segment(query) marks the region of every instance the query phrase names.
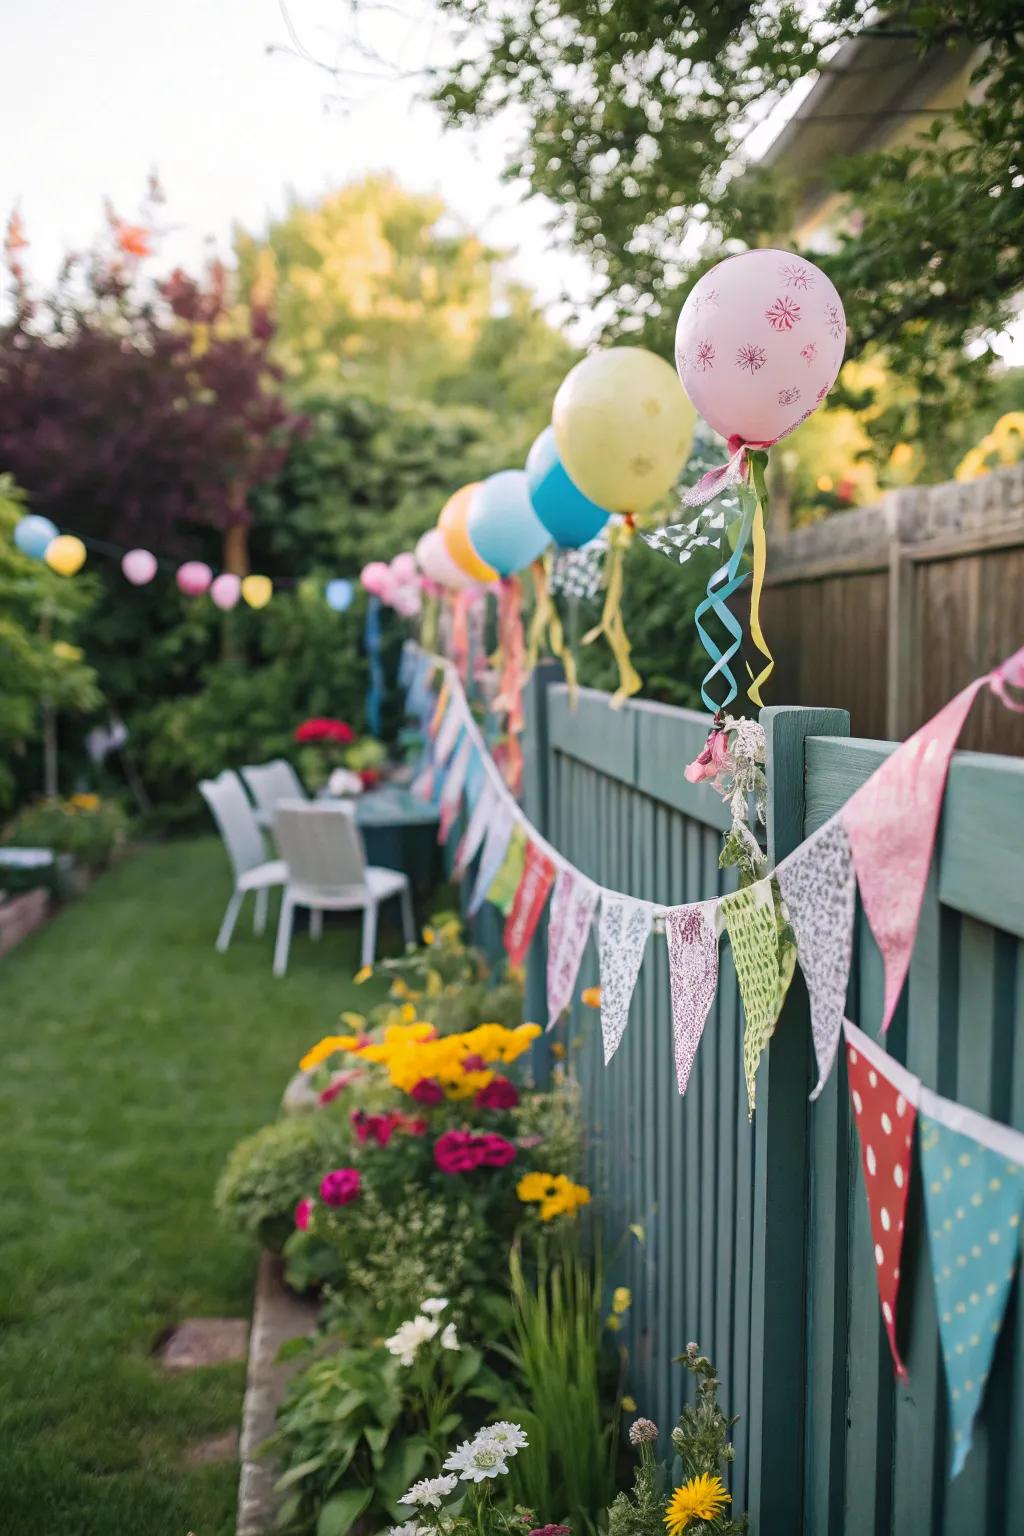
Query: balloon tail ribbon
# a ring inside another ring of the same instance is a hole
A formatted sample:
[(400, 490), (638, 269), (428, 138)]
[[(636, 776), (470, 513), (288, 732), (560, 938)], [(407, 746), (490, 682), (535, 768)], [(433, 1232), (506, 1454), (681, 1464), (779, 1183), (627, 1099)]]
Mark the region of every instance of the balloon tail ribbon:
[(421, 644), (423, 649), (428, 652), (434, 652), (437, 646), (439, 607), (439, 590), (429, 590), (425, 582), (423, 586), (424, 598), (421, 623)]
[[(705, 597), (695, 610), (694, 619), (700, 640), (712, 664), (701, 685), (701, 696), (706, 708), (714, 714), (728, 707), (736, 697), (738, 688), (729, 663), (739, 650), (742, 638), (742, 626), (725, 604), (746, 580), (746, 574), (740, 568), (752, 528), (755, 512), (755, 503), (747, 502), (736, 546), (728, 562), (717, 569), (708, 580)], [(731, 643), (723, 651), (702, 622), (712, 612), (730, 637)], [(727, 689), (726, 697), (719, 701), (710, 693), (710, 684), (720, 675)]]
[(765, 527), (765, 515), (768, 504), (765, 476), (767, 454), (763, 452), (751, 452), (749, 456), (752, 482), (756, 499), (756, 507), (752, 528), (753, 574), (750, 614), (750, 632), (753, 643), (762, 656), (766, 657), (766, 664), (756, 676), (748, 663), (747, 670), (751, 680), (747, 691), (749, 699), (759, 708), (765, 706), (760, 689), (774, 670), (775, 662), (763, 632), (760, 617), (760, 606), (766, 569), (767, 547)]
[(467, 683), (470, 645), (469, 624), (469, 613), (477, 599), (477, 593), (471, 589), (463, 589), (455, 595), (452, 608), (452, 631), (451, 636), (452, 658), (463, 684)]
[(496, 712), (505, 712), (508, 741), (503, 766), (506, 782), (514, 794), (518, 792), (522, 776), (522, 754), (518, 738), (522, 732), (524, 723), (522, 693), (526, 675), (525, 662), (526, 657), (522, 621), (522, 591), (520, 581), (515, 576), (502, 578), (499, 596), (498, 624), (501, 662), (498, 693), (493, 706)]
[(366, 702), (367, 722), (372, 736), (379, 737), (381, 733), (381, 710), (384, 692), (384, 676), (381, 658), (380, 599), (375, 596), (370, 596), (367, 607), (364, 634), (364, 645), (369, 659), (370, 685)]
[(611, 701), (611, 708), (620, 708), (627, 698), (640, 691), (643, 681), (631, 662), (631, 646), (626, 633), (621, 611), (621, 603), (624, 579), (624, 557), (635, 532), (632, 516), (627, 514), (623, 522), (610, 530), (605, 599), (600, 622), (583, 637), (583, 645), (591, 644), (603, 633), (611, 650), (618, 669), (619, 685)]
[(551, 654), (561, 663), (569, 693), (571, 707), (575, 709), (578, 691), (577, 673), (575, 659), (566, 643), (563, 625), (550, 586), (550, 555), (534, 562), (531, 569), (534, 584), (535, 600), (527, 651), (527, 673), (532, 673), (545, 638)]

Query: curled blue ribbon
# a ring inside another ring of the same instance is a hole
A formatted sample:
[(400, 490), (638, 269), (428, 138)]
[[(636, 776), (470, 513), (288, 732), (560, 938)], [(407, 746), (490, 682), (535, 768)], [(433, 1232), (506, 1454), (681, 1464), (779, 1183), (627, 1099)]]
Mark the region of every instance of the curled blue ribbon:
[[(708, 580), (705, 599), (698, 605), (694, 615), (695, 624), (702, 644), (713, 664), (704, 677), (701, 687), (701, 696), (706, 708), (713, 714), (728, 707), (738, 694), (738, 687), (729, 663), (739, 650), (742, 638), (742, 627), (726, 605), (726, 600), (736, 592), (746, 579), (747, 572), (740, 573), (740, 567), (751, 532), (756, 505), (751, 501), (745, 509), (737, 544), (728, 562), (717, 569)], [(731, 642), (723, 652), (702, 622), (704, 616), (712, 612), (731, 638)], [(720, 674), (728, 689), (727, 696), (718, 703), (709, 693), (709, 684)]]
[(370, 685), (366, 701), (367, 722), (372, 735), (379, 738), (381, 731), (381, 711), (384, 693), (384, 675), (381, 655), (380, 601), (378, 597), (371, 595), (368, 600), (364, 630), (364, 645), (369, 661)]

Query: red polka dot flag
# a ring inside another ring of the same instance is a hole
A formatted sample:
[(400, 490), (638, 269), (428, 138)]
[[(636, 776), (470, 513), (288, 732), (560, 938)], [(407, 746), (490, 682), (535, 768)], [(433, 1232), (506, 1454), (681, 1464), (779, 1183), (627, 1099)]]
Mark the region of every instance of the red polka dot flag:
[(900, 1278), (900, 1267), (919, 1082), (858, 1029), (846, 1021), (845, 1028), (849, 1087), (859, 1138), (872, 1235), (876, 1275), (882, 1316), (894, 1364), (901, 1378), (907, 1374), (896, 1344), (896, 1312)]

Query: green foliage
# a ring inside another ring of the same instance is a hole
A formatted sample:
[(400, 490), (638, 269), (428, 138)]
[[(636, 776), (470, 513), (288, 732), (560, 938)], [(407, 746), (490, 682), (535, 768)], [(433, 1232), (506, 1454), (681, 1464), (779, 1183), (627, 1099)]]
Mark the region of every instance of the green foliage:
[(315, 1111), (295, 1114), (270, 1124), (235, 1145), (219, 1178), (215, 1194), (215, 1208), (229, 1225), (244, 1233), (256, 1235), (271, 1246), (278, 1247), (293, 1229), (295, 1207), (301, 1199), (316, 1191), (325, 1172), (346, 1159), (351, 1139), (346, 1123), (335, 1116)]
[[(619, 1492), (608, 1511), (608, 1536), (664, 1536), (665, 1487), (667, 1479), (665, 1467), (656, 1461), (653, 1438), (637, 1439), (631, 1429), (631, 1443), (638, 1445), (639, 1454), (631, 1492)], [(641, 1431), (656, 1434), (656, 1428), (649, 1421), (639, 1420)]]
[[(681, 1461), (685, 1478), (690, 1479), (701, 1475), (724, 1478), (725, 1469), (736, 1457), (729, 1436), (738, 1418), (727, 1419), (718, 1404), (717, 1393), (720, 1384), (712, 1362), (700, 1353), (697, 1344), (690, 1343), (680, 1361), (696, 1380), (696, 1402), (684, 1408), (671, 1437), (673, 1449)], [(748, 1529), (748, 1517), (732, 1518), (722, 1515), (706, 1524), (706, 1529), (715, 1536), (744, 1536)]]
[(51, 571), (43, 562), (24, 556), (13, 543), (14, 528), (28, 510), (25, 500), (8, 475), (0, 474), (0, 743), (0, 812), (12, 805), (19, 780), (38, 789), (42, 771), (32, 772), (24, 758), (42, 736), (42, 707), (44, 699), (65, 714), (88, 714), (100, 705), (95, 671), (87, 664), (79, 648), (72, 643), (95, 596), (95, 587), (88, 577), (69, 580)]
[(67, 799), (40, 799), (23, 807), (4, 830), (2, 841), (12, 846), (49, 848), (57, 852), (70, 854), (78, 865), (92, 869), (102, 868), (109, 862), (115, 850), (125, 842), (129, 823), (123, 807), (116, 800), (102, 800), (93, 794), (76, 794)]
[(513, 1463), (512, 1484), (520, 1501), (551, 1519), (566, 1517), (577, 1531), (597, 1531), (599, 1516), (614, 1496), (618, 1422), (618, 1392), (609, 1393), (606, 1373), (602, 1370), (603, 1344), (602, 1272), (599, 1263), (594, 1269), (569, 1241), (550, 1265), (542, 1255), (535, 1278), (528, 1278), (518, 1248), (511, 1251), (514, 1357), (523, 1407), (512, 1404), (507, 1413), (527, 1430), (530, 1444)]
[(520, 131), (507, 171), (552, 202), (567, 238), (590, 258), (609, 335), (640, 340), (669, 356), (675, 316), (688, 289), (708, 265), (743, 246), (789, 242), (802, 185), (771, 166), (751, 165), (747, 137), (794, 85), (819, 71), (838, 43), (860, 34), (905, 41), (907, 48), (962, 47), (975, 63), (966, 99), (950, 113), (906, 121), (902, 141), (815, 169), (837, 188), (841, 201), (838, 249), (811, 254), (827, 269), (845, 299), (852, 356), (882, 352), (893, 375), (912, 386), (904, 420), (877, 419), (869, 430), (882, 449), (919, 435), (933, 442), (989, 389), (990, 351), (982, 337), (1009, 322), (1024, 278), (1024, 202), (1019, 195), (1024, 69), (1018, 0), (931, 3), (881, 17), (867, 0), (832, 0), (822, 8), (765, 0), (739, 7), (630, 1), (612, 6), (580, 6), (573, 0), (509, 0), (487, 7), (478, 0), (442, 0), (443, 9), (472, 23), (478, 45), (437, 82), (436, 97), (451, 123), (488, 120), (512, 107)]

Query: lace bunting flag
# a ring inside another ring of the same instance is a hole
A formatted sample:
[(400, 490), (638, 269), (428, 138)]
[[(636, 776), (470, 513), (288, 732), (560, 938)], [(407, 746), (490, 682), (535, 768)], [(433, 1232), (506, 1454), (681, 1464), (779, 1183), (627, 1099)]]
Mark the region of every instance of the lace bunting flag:
[(756, 1096), (755, 1079), (760, 1058), (773, 1033), (780, 1005), (778, 936), (770, 879), (765, 879), (721, 898), (720, 913), (729, 936), (745, 1018), (743, 1057), (750, 1117), (754, 1114)]
[(487, 830), (473, 891), (467, 911), (471, 917), (478, 911), (503, 863), (512, 836), (514, 821), (510, 812), (499, 800), (496, 806)]
[(555, 878), (556, 866), (547, 854), (531, 842), (527, 845), (522, 874), (504, 929), (504, 942), (510, 965), (522, 966)]
[(573, 868), (565, 867), (559, 871), (550, 909), (547, 942), (547, 985), (548, 1029), (552, 1028), (562, 1014), (570, 1005), (598, 900), (599, 888)]
[(698, 549), (716, 547), (721, 543), (729, 515), (739, 506), (734, 496), (731, 507), (729, 498), (724, 497), (714, 506), (703, 509), (690, 519), (650, 531), (638, 530), (645, 543), (652, 549), (684, 565)]
[(462, 877), (481, 845), (497, 809), (498, 798), (493, 786), (485, 777), (479, 796), (471, 814), (469, 822), (457, 848), (452, 872), (455, 879)]
[(850, 799), (839, 813), (849, 839), (866, 917), (883, 958), (885, 985), (882, 1031), (888, 1030), (908, 969), (922, 903), (951, 755), (975, 696), (986, 679), (976, 679), (896, 750)]
[(577, 549), (561, 549), (554, 555), (549, 585), (552, 593), (562, 593), (569, 597), (592, 600), (601, 589), (603, 560), (607, 550), (607, 544), (602, 538)]
[(620, 1043), (628, 1021), (630, 1004), (637, 981), (652, 923), (653, 908), (650, 903), (605, 891), (602, 895), (599, 925), (599, 954), (601, 997), (601, 1018), (605, 1066), (609, 1063)]
[(442, 845), (446, 844), (460, 808), (466, 777), (473, 748), (471, 740), (464, 732), (452, 757), (440, 797), (438, 841)]
[(677, 1081), (679, 1094), (685, 1093), (705, 1024), (716, 994), (718, 981), (718, 936), (715, 901), (669, 909), (665, 916), (666, 939), (668, 947)]
[(856, 886), (849, 841), (841, 822), (837, 818), (783, 860), (776, 873), (796, 940), (799, 961), (806, 981), (810, 1003), (812, 1033), (819, 1077), (810, 1099), (818, 1098), (831, 1071), (841, 1033), (851, 962)]

